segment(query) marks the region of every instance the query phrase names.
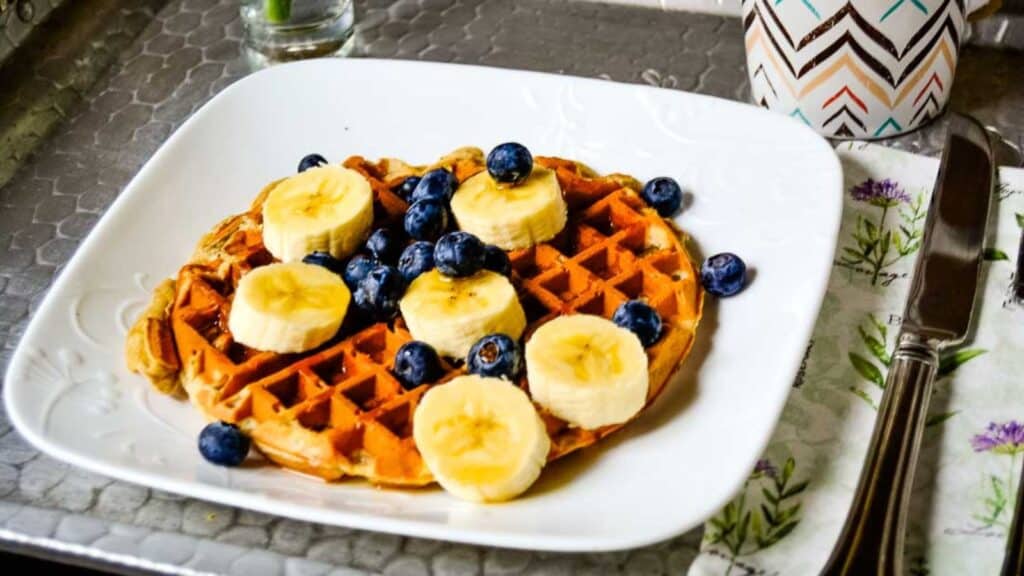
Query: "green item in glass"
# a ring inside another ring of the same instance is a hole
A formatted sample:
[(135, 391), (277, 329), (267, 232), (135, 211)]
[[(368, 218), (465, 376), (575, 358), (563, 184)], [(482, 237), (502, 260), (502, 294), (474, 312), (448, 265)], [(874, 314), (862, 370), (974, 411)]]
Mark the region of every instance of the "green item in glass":
[(265, 17), (268, 22), (277, 23), (281, 23), (285, 22), (290, 18), (291, 6), (291, 0), (266, 0), (265, 5)]

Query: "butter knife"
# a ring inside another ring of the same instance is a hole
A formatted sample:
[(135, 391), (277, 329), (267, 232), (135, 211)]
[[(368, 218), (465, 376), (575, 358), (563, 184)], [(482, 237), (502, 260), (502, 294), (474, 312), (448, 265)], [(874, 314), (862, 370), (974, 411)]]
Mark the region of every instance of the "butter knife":
[(985, 129), (976, 120), (953, 113), (938, 176), (929, 207), (925, 231), (912, 280), (901, 327), (864, 466), (844, 528), (822, 576), (903, 576), (903, 546), (914, 472), (937, 368), (939, 349), (964, 341), (972, 319), (994, 179), (993, 155)]
[(1024, 230), (1022, 230), (1019, 246), (1016, 267), (1013, 294), (1014, 300), (1019, 304), (1024, 304)]
[[(1018, 484), (1018, 490), (1011, 527), (1007, 540), (1006, 551), (1000, 576), (1018, 576), (1024, 572), (1024, 471)], [(1016, 269), (1011, 298), (1017, 305), (1024, 306), (1024, 230), (1022, 230), (1019, 246)]]
[(1016, 505), (1010, 531), (1007, 540), (1006, 551), (1002, 568), (1000, 572), (1001, 576), (1020, 576), (1024, 571), (1024, 486), (1019, 486), (1016, 501)]

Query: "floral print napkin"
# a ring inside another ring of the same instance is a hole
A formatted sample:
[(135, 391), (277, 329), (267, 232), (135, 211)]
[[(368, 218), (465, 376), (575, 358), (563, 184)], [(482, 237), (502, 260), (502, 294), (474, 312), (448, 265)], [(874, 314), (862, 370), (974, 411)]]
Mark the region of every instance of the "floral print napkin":
[[(818, 574), (830, 555), (849, 508), (869, 441), (924, 226), (939, 161), (870, 144), (845, 143), (836, 148), (844, 166), (845, 210), (830, 284), (813, 337), (772, 441), (740, 493), (706, 525), (702, 551), (688, 573), (692, 576), (764, 574), (794, 576)], [(1011, 300), (1011, 289), (1020, 236), (1024, 230), (1024, 170), (1003, 168), (1000, 173), (983, 270), (983, 296), (975, 317), (975, 333), (962, 348), (944, 351), (916, 475), (907, 545), (907, 564), (910, 575), (998, 574), (1014, 505), (1024, 445), (1024, 308)]]

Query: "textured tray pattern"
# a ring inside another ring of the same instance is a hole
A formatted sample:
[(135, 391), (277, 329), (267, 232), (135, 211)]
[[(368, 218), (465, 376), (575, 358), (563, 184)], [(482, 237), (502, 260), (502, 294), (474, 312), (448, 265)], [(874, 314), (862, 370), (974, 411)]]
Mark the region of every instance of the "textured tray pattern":
[[(166, 569), (178, 567), (240, 574), (355, 573), (338, 567), (401, 574), (453, 573), (534, 574), (681, 574), (696, 553), (699, 530), (650, 548), (614, 554), (570, 555), (491, 550), (308, 524), (178, 497), (94, 475), (42, 456), (22, 441), (0, 413), (0, 536), (21, 546), (46, 547), (53, 554), (96, 554), (121, 563), (146, 559)], [(96, 86), (78, 88), (83, 103), (57, 108), (67, 119), (44, 141), (0, 194), (0, 372), (5, 367), (29, 316), (58, 270), (128, 180), (172, 130), (209, 97), (247, 72), (238, 54), (241, 31), (236, 1), (172, 0), (163, 8)], [(558, 0), (517, 2), (513, 9), (503, 0), (443, 0), (414, 2), (357, 1), (358, 25), (364, 51), (373, 56), (429, 59), (553, 71), (678, 88), (739, 99), (746, 95), (740, 22), (720, 17), (590, 5)], [(1022, 64), (1022, 54), (966, 47), (952, 98), (955, 107), (974, 113), (1018, 143), (1024, 129), (1024, 78), (1014, 73)], [(31, 81), (37, 89), (20, 92), (21, 105), (39, 105), (68, 84), (44, 75)], [(933, 154), (940, 142), (938, 131), (929, 129), (905, 139), (904, 148)]]

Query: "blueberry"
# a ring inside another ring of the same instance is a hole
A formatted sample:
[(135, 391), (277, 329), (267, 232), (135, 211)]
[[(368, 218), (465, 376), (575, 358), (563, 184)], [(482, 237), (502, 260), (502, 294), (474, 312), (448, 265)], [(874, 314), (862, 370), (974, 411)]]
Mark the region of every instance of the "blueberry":
[(509, 258), (505, 251), (498, 247), (493, 245), (486, 245), (484, 252), (483, 268), (493, 271), (509, 277), (511, 270), (511, 266)]
[(499, 377), (513, 380), (519, 371), (521, 363), (521, 356), (517, 342), (505, 334), (492, 334), (483, 337), (473, 345), (467, 357), (467, 368), (470, 373), (490, 377)]
[(405, 200), (409, 199), (413, 191), (421, 180), (420, 177), (415, 176), (411, 176), (404, 179), (401, 183), (392, 190)]
[(457, 231), (446, 234), (439, 239), (435, 246), (434, 259), (435, 265), (442, 274), (453, 277), (463, 277), (473, 275), (483, 267), (485, 246), (478, 238), (471, 234), (463, 231)]
[(372, 269), (358, 285), (353, 296), (356, 307), (369, 318), (380, 320), (388, 320), (397, 314), (399, 301), (403, 294), (406, 287), (405, 281), (398, 269), (385, 265), (378, 265)]
[(393, 372), (405, 389), (412, 389), (422, 384), (436, 380), (442, 375), (440, 360), (434, 348), (423, 342), (413, 340), (403, 344), (396, 353), (394, 360), (394, 367)]
[(510, 142), (496, 146), (488, 155), (486, 161), (487, 170), (495, 181), (510, 184), (519, 184), (528, 177), (532, 170), (533, 164), (533, 157), (527, 148), (519, 143)]
[(447, 203), (451, 198), (458, 184), (454, 176), (448, 171), (444, 169), (436, 169), (427, 173), (419, 180), (409, 198), (409, 201), (414, 202), (426, 199), (436, 200), (442, 203)]
[(308, 264), (321, 266), (339, 275), (343, 274), (345, 266), (341, 261), (333, 257), (330, 253), (322, 251), (315, 251), (303, 257), (302, 262)]
[(434, 244), (424, 241), (418, 241), (409, 245), (402, 253), (398, 261), (398, 268), (408, 284), (410, 282), (420, 275), (434, 268)]
[(421, 240), (435, 241), (443, 234), (448, 225), (448, 210), (441, 201), (427, 199), (414, 202), (408, 209), (404, 217), (404, 229), (411, 238)]
[(619, 306), (613, 314), (612, 320), (615, 324), (636, 334), (644, 347), (648, 347), (654, 344), (659, 339), (662, 329), (662, 321), (657, 311), (643, 301), (637, 300), (630, 300)]
[(365, 329), (369, 326), (376, 323), (377, 320), (372, 310), (365, 310), (358, 305), (355, 301), (356, 290), (352, 290), (353, 297), (344, 317), (342, 324), (335, 336), (335, 342), (339, 339), (345, 339)]
[(361, 254), (357, 254), (351, 258), (345, 267), (342, 273), (343, 279), (346, 284), (351, 290), (355, 290), (359, 283), (368, 275), (371, 270), (379, 264), (374, 258)]
[(297, 170), (300, 174), (308, 169), (328, 164), (328, 162), (322, 155), (314, 153), (302, 158), (298, 166)]
[(208, 461), (214, 464), (224, 466), (237, 466), (245, 460), (250, 448), (250, 440), (237, 426), (224, 422), (212, 422), (203, 428), (199, 435), (198, 446), (201, 455)]
[(657, 177), (646, 183), (641, 194), (644, 200), (663, 217), (669, 217), (678, 212), (681, 206), (683, 194), (679, 184), (673, 179), (669, 177)]
[(365, 246), (370, 255), (380, 262), (386, 264), (391, 264), (395, 263), (400, 255), (403, 248), (404, 239), (399, 232), (390, 228), (379, 228), (373, 231), (367, 240)]
[(746, 266), (742, 259), (734, 254), (726, 252), (712, 256), (703, 263), (700, 271), (701, 283), (708, 292), (714, 295), (724, 297), (734, 295), (742, 290), (746, 283)]

